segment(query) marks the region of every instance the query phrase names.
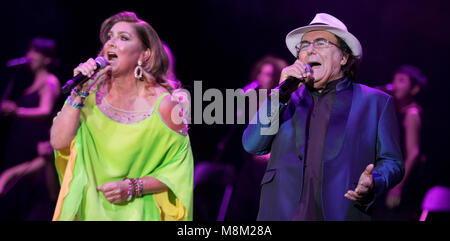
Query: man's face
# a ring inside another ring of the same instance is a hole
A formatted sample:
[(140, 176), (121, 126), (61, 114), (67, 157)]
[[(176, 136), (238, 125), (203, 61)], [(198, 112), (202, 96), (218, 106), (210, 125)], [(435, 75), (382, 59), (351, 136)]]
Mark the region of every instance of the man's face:
[(327, 83), (340, 78), (344, 76), (340, 66), (345, 65), (348, 57), (343, 55), (342, 51), (337, 46), (337, 39), (335, 35), (326, 31), (311, 31), (303, 34), (302, 42), (307, 41), (311, 43), (318, 39), (325, 39), (332, 43), (325, 47), (321, 48), (315, 48), (312, 44), (305, 49), (300, 50), (299, 55), (300, 62), (301, 61), (308, 64), (312, 67), (313, 73), (312, 75), (314, 79), (312, 84), (315, 89), (322, 89), (326, 87)]

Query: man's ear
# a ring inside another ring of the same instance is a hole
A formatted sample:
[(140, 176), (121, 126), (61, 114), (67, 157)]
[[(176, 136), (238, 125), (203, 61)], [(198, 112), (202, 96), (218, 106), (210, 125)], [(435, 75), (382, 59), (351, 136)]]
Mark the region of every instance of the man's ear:
[(346, 65), (347, 62), (349, 57), (349, 54), (343, 54), (342, 58), (340, 63), (342, 67), (343, 66)]

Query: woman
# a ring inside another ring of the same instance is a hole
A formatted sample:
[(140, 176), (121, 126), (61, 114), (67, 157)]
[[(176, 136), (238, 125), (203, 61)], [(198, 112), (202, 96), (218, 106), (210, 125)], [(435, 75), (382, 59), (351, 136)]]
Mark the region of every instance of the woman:
[[(101, 27), (100, 36), (103, 46), (100, 55), (108, 59), (110, 65), (99, 72), (85, 84), (74, 89), (59, 114), (55, 119), (51, 131), (51, 144), (56, 151), (56, 164), (61, 180), (61, 189), (53, 220), (192, 220), (192, 194), (193, 158), (185, 124), (178, 119), (172, 118), (172, 112), (179, 113), (177, 102), (172, 101), (170, 93), (172, 89), (164, 77), (169, 65), (168, 60), (157, 34), (149, 24), (141, 20), (132, 12), (121, 12), (105, 20)], [(73, 70), (75, 75), (81, 73), (91, 77), (96, 67), (94, 60), (90, 59)]]
[(51, 187), (57, 186), (57, 180), (55, 170), (46, 168), (53, 165), (51, 159), (44, 159), (39, 151), (41, 144), (49, 140), (49, 130), (52, 122), (53, 110), (59, 95), (59, 79), (50, 71), (55, 67), (56, 45), (52, 39), (34, 38), (30, 43), (26, 55), (27, 65), (17, 70), (4, 95), (7, 99), (3, 100), (1, 104), (1, 113), (11, 118), (11, 123), (4, 155), (1, 163), (0, 184), (0, 220), (51, 220), (51, 211), (55, 206), (56, 199), (53, 195)]
[[(226, 220), (231, 221), (252, 221), (256, 220), (259, 206), (259, 200), (260, 192), (259, 187), (270, 157), (270, 153), (262, 156), (250, 155), (244, 151), (243, 158), (244, 160), (239, 169), (234, 193), (231, 199), (229, 212)], [(244, 92), (254, 88), (257, 91), (261, 89), (267, 90), (268, 95), (278, 84), (280, 75), (283, 68), (287, 66), (287, 62), (281, 58), (271, 55), (266, 55), (256, 62), (253, 66), (250, 72), (250, 84), (244, 87)], [(259, 100), (258, 103), (263, 103), (266, 96), (262, 95), (258, 95)], [(240, 140), (236, 143), (241, 143)], [(237, 132), (242, 133), (243, 131)]]
[(379, 219), (400, 220), (418, 220), (418, 216), (421, 208), (420, 206), (424, 195), (424, 166), (425, 158), (422, 154), (421, 149), (421, 135), (423, 110), (416, 100), (419, 94), (426, 88), (427, 80), (421, 70), (416, 67), (408, 65), (402, 65), (396, 72), (391, 83), (387, 85), (385, 89), (395, 98), (396, 107), (400, 126), (402, 147), (405, 163), (405, 175), (401, 182), (387, 193), (385, 201), (385, 207)]
[(249, 87), (253, 89), (266, 89), (270, 94), (270, 90), (275, 88), (278, 84), (280, 74), (282, 69), (287, 66), (287, 62), (282, 59), (272, 55), (267, 55), (262, 58), (256, 62), (252, 68), (250, 75), (250, 79), (251, 83), (244, 88), (244, 90)]
[[(47, 141), (49, 137), (48, 130), (50, 129), (53, 106), (59, 95), (59, 79), (49, 70), (54, 63), (56, 48), (54, 40), (39, 38), (35, 38), (30, 42), (29, 49), (26, 54), (29, 69), (32, 75), (32, 80), (30, 84), (15, 101), (9, 100), (2, 101), (1, 106), (1, 110), (2, 114), (13, 118), (10, 134), (2, 167), (6, 168), (28, 161), (37, 155), (36, 149), (38, 141)], [(26, 79), (22, 79), (21, 82), (26, 82)]]

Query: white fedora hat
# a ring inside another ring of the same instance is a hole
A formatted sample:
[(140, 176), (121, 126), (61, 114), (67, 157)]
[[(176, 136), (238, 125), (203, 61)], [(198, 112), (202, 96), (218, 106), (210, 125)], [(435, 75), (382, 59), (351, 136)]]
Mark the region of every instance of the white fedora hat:
[(329, 14), (325, 13), (318, 13), (314, 18), (309, 25), (295, 29), (288, 33), (286, 37), (286, 44), (291, 53), (297, 58), (298, 50), (297, 52), (296, 46), (301, 42), (303, 35), (307, 32), (315, 30), (322, 30), (330, 32), (341, 38), (348, 45), (352, 52), (352, 55), (359, 59), (362, 57), (362, 48), (360, 43), (358, 39), (348, 31), (346, 26), (340, 20), (333, 16)]

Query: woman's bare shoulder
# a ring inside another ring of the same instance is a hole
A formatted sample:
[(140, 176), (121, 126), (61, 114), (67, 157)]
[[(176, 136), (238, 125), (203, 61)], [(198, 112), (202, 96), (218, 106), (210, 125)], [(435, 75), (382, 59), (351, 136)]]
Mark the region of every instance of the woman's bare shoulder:
[(187, 135), (187, 126), (185, 123), (183, 116), (183, 112), (181, 104), (180, 104), (174, 96), (169, 94), (169, 95), (164, 96), (164, 97), (161, 101), (159, 108), (159, 112), (162, 118), (166, 125), (174, 131), (182, 135)]

